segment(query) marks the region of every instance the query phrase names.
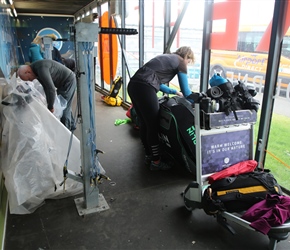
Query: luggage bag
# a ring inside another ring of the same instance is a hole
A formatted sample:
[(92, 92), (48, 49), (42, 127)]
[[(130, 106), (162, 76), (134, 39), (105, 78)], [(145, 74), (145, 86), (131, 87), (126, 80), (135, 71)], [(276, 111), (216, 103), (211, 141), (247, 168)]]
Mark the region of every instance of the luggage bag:
[(164, 153), (173, 159), (180, 164), (184, 165), (185, 169), (191, 173), (195, 174), (195, 147), (196, 139), (194, 123), (194, 115), (193, 110), (190, 103), (184, 98), (176, 96), (171, 98), (163, 97), (160, 101), (160, 120), (159, 135), (161, 147)]
[(248, 209), (253, 205), (265, 199), (267, 194), (275, 194), (282, 195), (282, 191), (281, 188), (274, 177), (270, 172), (258, 171), (248, 173), (240, 174), (236, 176), (231, 176), (218, 180), (214, 181), (205, 191), (203, 195), (203, 205), (204, 211), (208, 214), (214, 214), (220, 211), (235, 212), (239, 212), (244, 211)]

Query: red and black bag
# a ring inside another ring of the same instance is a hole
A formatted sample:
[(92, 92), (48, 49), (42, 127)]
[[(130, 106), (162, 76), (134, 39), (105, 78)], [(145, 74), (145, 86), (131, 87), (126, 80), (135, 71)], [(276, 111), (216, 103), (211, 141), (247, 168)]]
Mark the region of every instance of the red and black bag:
[(204, 192), (202, 201), (204, 210), (206, 213), (211, 215), (220, 212), (218, 211), (239, 212), (246, 210), (258, 202), (265, 199), (267, 194), (275, 194), (282, 195), (282, 191), (281, 188), (274, 177), (270, 172), (264, 171), (254, 171), (252, 172), (224, 178), (213, 182)]

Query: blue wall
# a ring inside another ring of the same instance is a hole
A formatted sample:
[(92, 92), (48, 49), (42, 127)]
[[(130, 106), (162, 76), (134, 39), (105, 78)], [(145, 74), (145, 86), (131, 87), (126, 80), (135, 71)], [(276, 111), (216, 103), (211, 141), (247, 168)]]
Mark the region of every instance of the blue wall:
[(74, 58), (74, 44), (70, 37), (70, 25), (72, 25), (74, 21), (73, 17), (60, 17), (38, 16), (18, 16), (17, 18), (13, 18), (7, 13), (5, 9), (0, 7), (0, 67), (6, 79), (9, 79), (17, 69), (19, 65), (29, 62), (28, 55), (28, 49), (33, 39), (38, 35), (44, 35), (53, 33), (57, 35), (57, 37), (69, 41), (59, 41), (53, 43), (59, 49), (63, 57), (68, 58)]
[(13, 28), (12, 19), (5, 9), (0, 7), (0, 62), (0, 67), (6, 79), (9, 79), (13, 74), (16, 70), (18, 58), (17, 44), (16, 33), (15, 29)]
[(41, 36), (54, 33), (59, 39), (65, 39), (69, 41), (58, 41), (54, 42), (54, 46), (59, 49), (61, 54), (66, 58), (70, 57), (70, 58), (74, 57), (74, 44), (70, 37), (70, 25), (72, 25), (74, 21), (73, 17), (62, 17), (40, 16), (18, 16), (17, 19), (14, 19), (14, 25), (16, 28), (17, 36), (19, 40), (20, 47), (19, 63), (22, 64), (29, 61), (28, 55), (29, 47), (34, 38), (38, 35)]

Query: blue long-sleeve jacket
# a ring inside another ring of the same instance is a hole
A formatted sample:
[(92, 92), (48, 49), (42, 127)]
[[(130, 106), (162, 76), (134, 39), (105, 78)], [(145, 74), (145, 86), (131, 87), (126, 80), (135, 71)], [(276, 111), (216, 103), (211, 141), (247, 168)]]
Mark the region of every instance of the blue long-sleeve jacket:
[(29, 50), (29, 61), (32, 63), (36, 61), (44, 59), (43, 54), (42, 54), (40, 46), (37, 44), (31, 43)]

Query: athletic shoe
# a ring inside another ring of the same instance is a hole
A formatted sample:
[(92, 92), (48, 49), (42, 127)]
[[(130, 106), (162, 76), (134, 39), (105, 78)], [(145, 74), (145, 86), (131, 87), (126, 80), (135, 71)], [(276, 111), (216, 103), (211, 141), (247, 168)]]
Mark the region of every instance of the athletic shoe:
[(150, 170), (154, 171), (163, 170), (168, 170), (172, 167), (170, 166), (166, 163), (161, 161), (157, 164), (152, 161), (151, 160), (150, 169)]

